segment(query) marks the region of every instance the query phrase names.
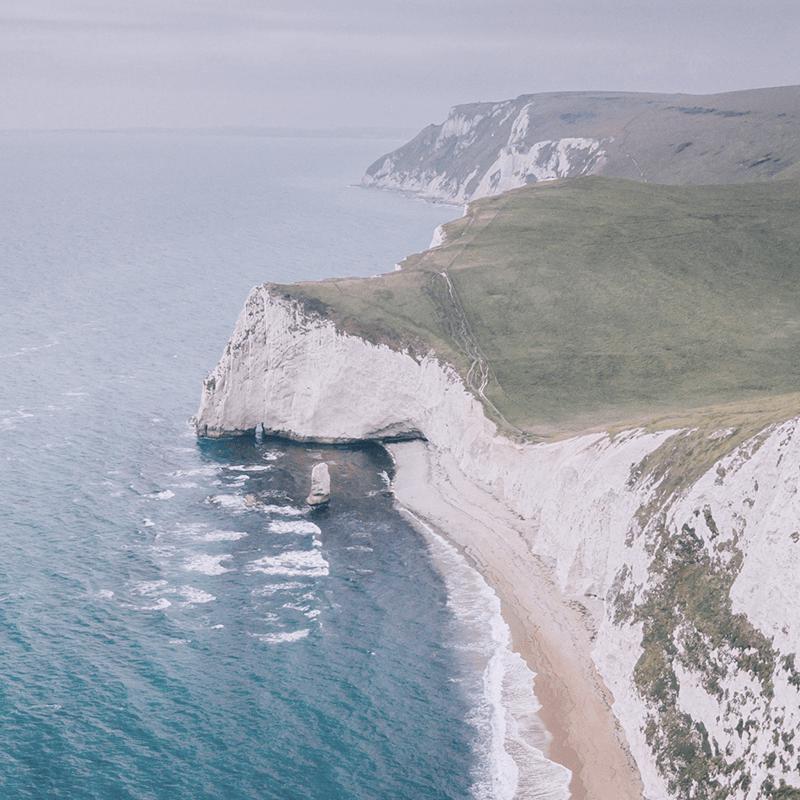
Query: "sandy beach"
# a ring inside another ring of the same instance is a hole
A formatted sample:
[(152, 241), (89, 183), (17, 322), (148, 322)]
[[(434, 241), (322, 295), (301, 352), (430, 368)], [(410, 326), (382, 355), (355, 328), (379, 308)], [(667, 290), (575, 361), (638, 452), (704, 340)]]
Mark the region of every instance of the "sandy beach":
[(547, 756), (572, 771), (571, 794), (575, 800), (641, 800), (643, 793), (640, 777), (611, 708), (613, 700), (591, 660), (592, 621), (585, 609), (565, 599), (525, 540), (536, 532), (490, 493), (465, 478), (450, 457), (437, 452), (421, 441), (389, 445), (397, 467), (393, 486), (398, 507), (425, 521), (462, 550), (499, 596), (503, 615), (511, 630), (514, 648), (536, 674), (535, 693), (542, 706), (539, 715), (553, 738)]

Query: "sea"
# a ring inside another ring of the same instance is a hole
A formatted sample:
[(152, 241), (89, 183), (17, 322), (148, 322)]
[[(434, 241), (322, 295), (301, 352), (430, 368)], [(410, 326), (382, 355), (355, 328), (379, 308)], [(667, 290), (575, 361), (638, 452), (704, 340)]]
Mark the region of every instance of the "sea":
[[(427, 247), (435, 226), (458, 215), (459, 209), (354, 186), (367, 164), (400, 142), (366, 137), (265, 135), (250, 131), (0, 132), (0, 797), (4, 800), (390, 800), (564, 798), (564, 776), (542, 757), (547, 738), (536, 721), (531, 672), (511, 650), (498, 599), (476, 571), (438, 533), (411, 524), (395, 508), (390, 489), (392, 462), (380, 446), (320, 447), (252, 437), (197, 441), (189, 421), (198, 404), (202, 379), (217, 361), (250, 287), (264, 281), (284, 282), (386, 272), (408, 253)], [(324, 459), (336, 477), (331, 507), (314, 513), (305, 506), (311, 468)]]

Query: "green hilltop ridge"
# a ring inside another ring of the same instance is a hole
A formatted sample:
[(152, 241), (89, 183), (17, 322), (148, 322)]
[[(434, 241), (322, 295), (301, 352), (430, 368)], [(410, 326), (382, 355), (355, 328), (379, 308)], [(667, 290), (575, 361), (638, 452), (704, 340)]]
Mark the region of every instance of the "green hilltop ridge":
[(793, 415), (799, 405), (800, 375), (800, 179), (744, 185), (665, 186), (597, 176), (536, 184), (472, 203), (464, 217), (446, 225), (446, 244), (405, 259), (401, 270), (371, 279), (341, 279), (272, 287), (298, 300), (309, 310), (333, 319), (341, 330), (420, 355), (432, 350), (456, 369), (505, 431), (544, 437), (635, 424), (692, 424), (702, 418), (715, 424), (743, 414), (768, 421)]

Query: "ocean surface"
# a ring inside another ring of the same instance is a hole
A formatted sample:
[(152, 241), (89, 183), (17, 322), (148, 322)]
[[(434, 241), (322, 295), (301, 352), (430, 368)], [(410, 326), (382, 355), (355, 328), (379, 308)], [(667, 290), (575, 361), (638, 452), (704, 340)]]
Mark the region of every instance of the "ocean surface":
[[(175, 800), (509, 798), (524, 788), (526, 775), (512, 758), (520, 724), (541, 738), (534, 720), (510, 712), (513, 693), (530, 712), (530, 675), (510, 654), (497, 599), (458, 553), (437, 537), (413, 528), (395, 511), (387, 486), (392, 466), (382, 448), (312, 448), (271, 440), (197, 441), (188, 423), (199, 399), (201, 380), (220, 355), (249, 288), (256, 283), (382, 273), (408, 253), (426, 247), (434, 228), (459, 210), (352, 187), (367, 163), (398, 144), (388, 140), (265, 137), (237, 133), (0, 133), (0, 798)], [(322, 458), (331, 464), (336, 499), (327, 511), (310, 513), (304, 504), (311, 467)], [(555, 797), (543, 783), (532, 780), (526, 797)]]

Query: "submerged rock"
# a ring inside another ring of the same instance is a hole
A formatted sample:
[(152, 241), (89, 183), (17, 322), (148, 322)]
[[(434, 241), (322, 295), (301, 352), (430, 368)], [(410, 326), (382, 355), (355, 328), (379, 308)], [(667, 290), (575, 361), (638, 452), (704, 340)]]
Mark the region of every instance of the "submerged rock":
[(330, 500), (330, 476), (327, 463), (323, 462), (313, 466), (311, 477), (311, 488), (308, 496), (306, 502), (313, 507), (318, 507), (328, 504)]

